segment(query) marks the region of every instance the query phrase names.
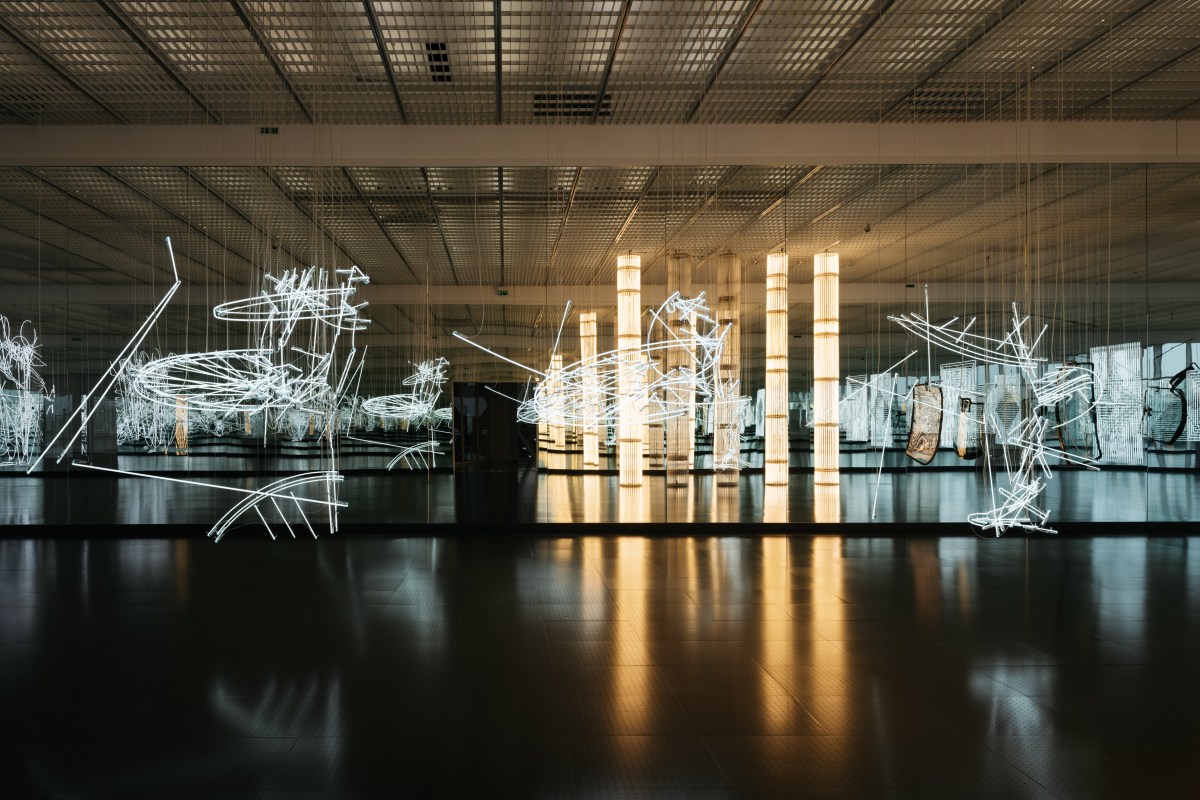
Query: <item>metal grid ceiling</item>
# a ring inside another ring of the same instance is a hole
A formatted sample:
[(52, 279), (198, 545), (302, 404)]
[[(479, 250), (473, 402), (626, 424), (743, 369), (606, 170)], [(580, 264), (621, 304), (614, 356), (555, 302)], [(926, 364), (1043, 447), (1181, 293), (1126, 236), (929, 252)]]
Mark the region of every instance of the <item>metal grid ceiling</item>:
[(511, 0), (495, 3), (373, 0), (337, 2), (258, 0), (167, 2), (124, 0), (0, 0), (0, 120), (22, 123), (92, 123), (96, 122), (281, 124), (290, 122), (425, 123), (868, 121), (882, 119), (1200, 118), (1200, 12), (1190, 0), (852, 0), (716, 0), (569, 2)]

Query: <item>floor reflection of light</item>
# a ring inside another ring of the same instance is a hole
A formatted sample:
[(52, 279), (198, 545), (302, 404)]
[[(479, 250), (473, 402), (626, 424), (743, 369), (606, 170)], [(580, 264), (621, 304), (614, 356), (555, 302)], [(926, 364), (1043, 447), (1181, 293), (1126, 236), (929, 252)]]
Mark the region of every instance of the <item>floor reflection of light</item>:
[[(811, 603), (816, 604), (828, 604), (835, 598), (844, 599), (845, 591), (843, 547), (844, 541), (840, 536), (830, 541), (818, 540), (823, 546), (812, 551), (812, 572)], [(840, 648), (836, 651), (831, 648), (819, 648), (816, 653), (814, 683), (819, 691), (822, 678), (828, 678), (828, 694), (840, 694), (844, 692), (844, 678), (846, 671), (844, 652)], [(840, 615), (834, 620), (818, 620), (814, 617), (811, 623), (811, 641), (818, 642), (824, 639), (840, 643), (846, 641), (847, 623), (845, 615)], [(821, 614), (815, 616), (824, 617), (829, 615)]]
[(910, 571), (913, 578), (916, 619), (918, 623), (936, 624), (941, 617), (942, 603), (941, 561), (938, 554), (938, 542), (934, 540), (916, 539), (909, 542), (909, 554), (911, 565)]
[(712, 489), (711, 521), (716, 522), (734, 522), (738, 520), (739, 498), (739, 485), (723, 486), (718, 484), (714, 475)]
[(786, 523), (788, 519), (788, 487), (784, 485), (769, 485), (764, 487), (763, 516), (763, 523)]
[(43, 487), (41, 478), (15, 478), (5, 475), (0, 481), (0, 523), (7, 525), (23, 525), (42, 524), (46, 521), (43, 516)]
[(621, 486), (619, 490), (618, 511), (619, 523), (641, 523), (646, 521), (643, 486)]
[[(1144, 538), (1129, 540), (1117, 538), (1100, 538), (1092, 540), (1089, 549), (1092, 555), (1092, 582), (1095, 586), (1092, 603), (1102, 611), (1097, 616), (1097, 634), (1105, 640), (1119, 640), (1138, 657), (1146, 656), (1145, 610), (1149, 599), (1148, 549), (1151, 541)], [(1108, 611), (1111, 604), (1119, 604), (1123, 607), (1140, 607), (1140, 614), (1119, 619)]]
[(601, 515), (601, 476), (593, 474), (587, 474), (582, 477), (583, 491), (583, 522), (588, 523), (595, 523), (603, 521)]
[(841, 521), (840, 497), (840, 485), (814, 485), (814, 522), (821, 523), (837, 523)]
[[(569, 477), (565, 474), (547, 473), (543, 478), (543, 487), (545, 491), (544, 518), (549, 522), (554, 523), (573, 522), (573, 511), (570, 495)], [(562, 456), (552, 452), (551, 456)]]
[(666, 488), (666, 517), (668, 522), (675, 523), (689, 523), (694, 522), (694, 490), (690, 476), (686, 476), (687, 484), (683, 486), (670, 487)]
[(186, 599), (189, 589), (188, 578), (190, 567), (190, 551), (191, 541), (184, 539), (180, 539), (173, 542), (174, 586), (177, 597), (182, 600)]
[(317, 676), (300, 679), (281, 680), (272, 675), (263, 689), (251, 695), (226, 686), (220, 675), (214, 675), (208, 689), (208, 704), (214, 715), (236, 740), (251, 737), (279, 738), (319, 737), (323, 744), (318, 750), (320, 763), (305, 762), (305, 770), (323, 769), (324, 774), (333, 774), (342, 763), (344, 729), (340, 679), (336, 677), (325, 680)]
[[(766, 537), (761, 542), (763, 558), (762, 588), (763, 592), (763, 605), (768, 607), (778, 604), (781, 608), (790, 605), (793, 577), (790, 567), (788, 538), (782, 537)], [(781, 618), (780, 614), (766, 613), (761, 623), (759, 642), (762, 663), (770, 663), (773, 650), (785, 645), (790, 651), (794, 643), (794, 620)], [(784, 734), (789, 732), (790, 718), (786, 715), (779, 715), (778, 708), (786, 707), (772, 701), (778, 690), (778, 685), (773, 677), (763, 668), (758, 671), (761, 683), (759, 695), (762, 703), (762, 716), (773, 734)], [(773, 488), (787, 488), (783, 487), (768, 487), (768, 492)]]
[[(649, 679), (651, 658), (646, 637), (648, 629), (648, 609), (647, 592), (651, 590), (649, 575), (651, 563), (647, 556), (647, 540), (641, 537), (619, 537), (615, 565), (614, 584), (620, 591), (620, 607), (622, 620), (610, 622), (614, 627), (614, 651), (608, 654), (610, 661), (610, 699), (607, 705), (611, 715), (613, 730), (628, 729), (630, 720), (624, 718), (631, 713), (640, 719), (643, 715), (652, 718), (655, 700)], [(644, 751), (647, 737), (633, 735), (631, 744), (633, 751)], [(620, 701), (621, 696), (636, 698), (637, 702), (631, 705)]]

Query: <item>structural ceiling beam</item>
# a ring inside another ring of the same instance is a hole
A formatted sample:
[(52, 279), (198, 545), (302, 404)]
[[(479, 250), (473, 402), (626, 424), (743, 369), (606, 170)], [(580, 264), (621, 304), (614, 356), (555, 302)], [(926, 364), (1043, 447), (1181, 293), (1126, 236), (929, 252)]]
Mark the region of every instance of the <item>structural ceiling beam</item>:
[(265, 128), (242, 125), (38, 125), (0, 125), (0, 166), (229, 166), (248, 165), (425, 167), (446, 166), (592, 166), (609, 167), (693, 165), (1053, 163), (1200, 163), (1200, 121), (1167, 121), (1084, 121), (937, 123), (829, 123), (674, 125), (488, 125), (466, 126), (408, 125), (283, 125)]

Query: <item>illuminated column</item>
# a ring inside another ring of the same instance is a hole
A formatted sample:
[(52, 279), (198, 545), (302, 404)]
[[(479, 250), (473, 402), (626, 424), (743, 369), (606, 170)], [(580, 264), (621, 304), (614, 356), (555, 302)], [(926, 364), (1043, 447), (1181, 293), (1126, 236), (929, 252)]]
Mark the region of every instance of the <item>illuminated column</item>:
[(583, 413), (584, 423), (582, 431), (583, 459), (583, 469), (588, 470), (597, 470), (599, 466), (598, 444), (599, 424), (598, 418), (600, 409), (596, 370), (594, 364), (597, 353), (597, 329), (596, 312), (580, 312), (581, 378), (583, 390)]
[[(644, 405), (647, 421), (644, 431), (645, 450), (649, 457), (649, 468), (657, 470), (664, 468), (664, 423), (659, 411), (661, 407), (663, 390), (660, 383), (654, 390), (646, 384)], [(643, 374), (648, 375), (661, 375), (663, 365), (661, 356), (657, 355), (652, 358), (646, 353), (641, 360), (647, 368)]]
[(642, 385), (639, 352), (641, 344), (641, 320), (640, 255), (623, 255), (617, 258), (617, 312), (618, 400), (618, 452), (619, 484), (623, 487), (640, 487), (642, 483), (642, 433), (645, 416), (644, 407), (645, 393)]
[(839, 485), (839, 418), (838, 395), (840, 355), (839, 350), (839, 258), (837, 253), (820, 253), (814, 256), (814, 357), (813, 364), (814, 386), (814, 483), (815, 487)]
[[(684, 368), (692, 368), (695, 362), (693, 353), (678, 344), (690, 340), (696, 319), (681, 319), (679, 315), (674, 315), (667, 321), (673, 345), (665, 351), (665, 372), (672, 377), (671, 386), (665, 390), (665, 401), (673, 410), (686, 409), (684, 413), (671, 416), (666, 423), (666, 465), (667, 485), (678, 487), (690, 485), (688, 474), (694, 457), (695, 389), (693, 382), (674, 382)], [(667, 258), (667, 296), (678, 292), (682, 298), (692, 297), (692, 259), (689, 255), (674, 254)]]
[(788, 261), (786, 253), (773, 253), (767, 256), (766, 301), (765, 450), (765, 486), (786, 486), (788, 481), (789, 438), (788, 431), (788, 338), (787, 330), (788, 316)]
[(563, 355), (556, 354), (551, 357), (550, 364), (547, 391), (551, 416), (549, 428), (550, 434), (550, 446), (555, 452), (555, 461), (559, 461), (563, 458), (562, 454), (565, 449), (565, 427), (563, 421), (564, 402), (560, 376), (563, 366)]
[(718, 278), (717, 321), (722, 329), (728, 329), (718, 369), (718, 380), (723, 388), (721, 393), (723, 401), (714, 405), (713, 443), (715, 463), (727, 465), (716, 473), (717, 486), (737, 486), (739, 481), (740, 437), (739, 409), (736, 401), (740, 393), (740, 316), (742, 277), (740, 257), (731, 253), (718, 256), (717, 265)]

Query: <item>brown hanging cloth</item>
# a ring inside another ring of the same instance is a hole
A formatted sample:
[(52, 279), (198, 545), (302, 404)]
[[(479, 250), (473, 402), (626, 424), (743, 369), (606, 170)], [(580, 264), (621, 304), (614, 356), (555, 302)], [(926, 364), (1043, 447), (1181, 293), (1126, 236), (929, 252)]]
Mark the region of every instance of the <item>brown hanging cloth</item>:
[(936, 454), (939, 443), (943, 412), (942, 403), (942, 388), (927, 382), (913, 386), (912, 403), (912, 421), (905, 454), (915, 461), (923, 465), (931, 462)]

